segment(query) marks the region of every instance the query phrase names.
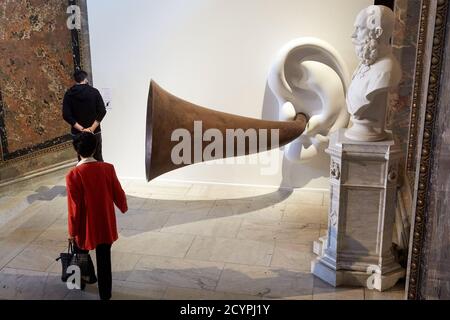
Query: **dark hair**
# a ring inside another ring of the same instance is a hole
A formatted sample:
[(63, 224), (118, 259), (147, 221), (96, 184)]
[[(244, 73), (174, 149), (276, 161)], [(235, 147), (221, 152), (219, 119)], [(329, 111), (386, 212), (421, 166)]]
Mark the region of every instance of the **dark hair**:
[(79, 83), (83, 82), (84, 80), (88, 78), (88, 73), (82, 70), (79, 70), (74, 73), (73, 77), (76, 82)]
[(75, 137), (73, 143), (74, 148), (78, 154), (84, 158), (87, 158), (92, 156), (96, 150), (97, 146), (97, 140), (94, 135), (94, 134), (87, 132), (83, 132)]

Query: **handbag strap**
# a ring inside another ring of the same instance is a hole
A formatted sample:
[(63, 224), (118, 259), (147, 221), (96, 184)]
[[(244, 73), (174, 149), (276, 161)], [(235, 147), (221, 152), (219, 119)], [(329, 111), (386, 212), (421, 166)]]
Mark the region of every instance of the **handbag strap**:
[(68, 248), (68, 252), (69, 254), (73, 254), (74, 252), (73, 242), (69, 240), (68, 243), (69, 241)]
[[(72, 241), (68, 240), (68, 251), (67, 249), (68, 254), (74, 254), (74, 250)], [(55, 260), (57, 261), (61, 260), (61, 255)]]

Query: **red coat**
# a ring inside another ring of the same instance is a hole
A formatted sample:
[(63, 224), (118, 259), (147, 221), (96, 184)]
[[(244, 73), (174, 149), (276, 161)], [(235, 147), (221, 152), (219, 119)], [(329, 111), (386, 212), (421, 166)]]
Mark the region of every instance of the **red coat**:
[(128, 210), (126, 196), (117, 177), (113, 165), (107, 163), (97, 162), (93, 162), (80, 165), (71, 170), (66, 177), (67, 192), (68, 198), (68, 221), (69, 235), (75, 238), (78, 247), (85, 250), (93, 250), (100, 244), (111, 244), (118, 239), (118, 235), (116, 221), (114, 204), (124, 213)]

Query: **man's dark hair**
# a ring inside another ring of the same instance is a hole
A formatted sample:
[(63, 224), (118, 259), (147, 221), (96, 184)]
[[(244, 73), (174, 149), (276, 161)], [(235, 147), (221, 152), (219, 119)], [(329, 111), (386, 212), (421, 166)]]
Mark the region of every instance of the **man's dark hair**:
[(75, 72), (73, 76), (75, 81), (78, 83), (80, 83), (84, 81), (84, 80), (88, 78), (88, 73), (82, 70), (79, 70)]
[(94, 135), (94, 134), (87, 132), (83, 132), (75, 137), (73, 141), (73, 144), (74, 148), (79, 155), (84, 158), (87, 158), (92, 156), (96, 150), (97, 146), (97, 140)]

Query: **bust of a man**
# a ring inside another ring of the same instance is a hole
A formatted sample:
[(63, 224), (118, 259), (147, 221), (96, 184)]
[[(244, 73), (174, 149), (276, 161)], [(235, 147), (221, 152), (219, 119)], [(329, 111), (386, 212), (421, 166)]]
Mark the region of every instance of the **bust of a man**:
[(360, 12), (355, 23), (355, 30), (352, 38), (360, 63), (354, 74), (347, 96), (347, 103), (349, 112), (352, 116), (352, 127), (346, 131), (347, 138), (358, 141), (381, 141), (386, 139), (387, 135), (385, 130), (388, 95), (390, 89), (397, 86), (400, 82), (401, 76), (401, 70), (398, 62), (392, 53), (391, 41), (395, 19), (393, 11), (389, 7), (372, 5)]

